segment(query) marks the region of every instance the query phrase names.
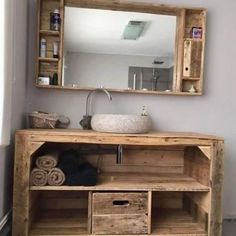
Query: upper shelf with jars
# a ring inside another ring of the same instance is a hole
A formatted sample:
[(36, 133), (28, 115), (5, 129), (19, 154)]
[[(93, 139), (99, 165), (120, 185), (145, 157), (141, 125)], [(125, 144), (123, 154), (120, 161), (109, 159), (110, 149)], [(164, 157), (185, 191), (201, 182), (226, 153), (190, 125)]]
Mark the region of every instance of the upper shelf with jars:
[(36, 62), (36, 83), (44, 85), (52, 85), (61, 86), (61, 71), (62, 63), (62, 30), (61, 26), (62, 22), (62, 17), (64, 5), (63, 1), (55, 0), (38, 0), (38, 27), (37, 44), (38, 54)]
[(91, 90), (95, 88), (102, 87), (112, 92), (138, 93), (145, 94), (184, 95), (202, 95), (203, 89), (203, 76), (206, 21), (206, 10), (201, 8), (187, 8), (165, 5), (120, 1), (96, 0), (92, 1), (76, 0), (38, 0), (38, 23), (37, 46), (38, 55), (36, 62), (36, 86), (42, 88), (81, 90)]

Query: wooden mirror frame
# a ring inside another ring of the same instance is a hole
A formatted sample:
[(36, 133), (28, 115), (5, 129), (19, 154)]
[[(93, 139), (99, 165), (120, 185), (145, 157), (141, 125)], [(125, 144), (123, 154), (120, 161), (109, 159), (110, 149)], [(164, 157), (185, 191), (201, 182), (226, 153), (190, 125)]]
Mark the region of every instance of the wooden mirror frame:
[[(204, 52), (205, 46), (206, 10), (202, 8), (188, 8), (178, 7), (160, 4), (141, 3), (129, 2), (122, 0), (94, 0), (90, 1), (82, 0), (38, 0), (38, 22), (37, 45), (37, 52), (39, 52), (40, 39), (42, 36), (52, 38), (57, 37), (60, 42), (59, 58), (57, 59), (48, 57), (44, 58), (36, 57), (36, 87), (43, 88), (68, 89), (71, 90), (85, 90), (89, 91), (95, 88), (80, 87), (62, 86), (64, 33), (64, 18), (65, 6), (120, 11), (126, 11), (176, 16), (177, 20), (176, 25), (175, 62), (172, 86), (172, 91), (168, 92), (164, 91), (151, 91), (105, 88), (111, 92), (150, 94), (179, 95), (202, 95), (203, 79)], [(61, 22), (61, 28), (60, 32), (51, 31), (49, 25), (49, 14), (56, 8), (60, 8)], [(56, 71), (58, 74), (58, 86), (52, 85), (38, 85), (37, 81), (40, 74), (45, 73), (52, 74)], [(197, 28), (201, 27), (202, 35), (200, 39), (194, 38), (191, 37), (191, 32), (193, 27)], [(197, 92), (188, 92), (193, 85)]]

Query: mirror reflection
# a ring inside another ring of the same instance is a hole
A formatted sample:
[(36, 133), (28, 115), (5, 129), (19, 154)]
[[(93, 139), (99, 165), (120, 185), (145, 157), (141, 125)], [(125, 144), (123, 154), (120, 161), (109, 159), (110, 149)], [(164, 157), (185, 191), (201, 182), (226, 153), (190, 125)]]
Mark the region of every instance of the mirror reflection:
[(64, 51), (63, 72), (63, 85), (70, 86), (76, 86), (86, 88), (94, 88), (101, 87), (113, 89), (128, 89), (156, 91), (160, 91), (171, 90), (174, 72), (175, 60), (175, 45), (176, 23), (176, 16), (161, 15), (144, 13), (115, 11), (109, 10), (78, 8), (73, 7), (65, 7)]

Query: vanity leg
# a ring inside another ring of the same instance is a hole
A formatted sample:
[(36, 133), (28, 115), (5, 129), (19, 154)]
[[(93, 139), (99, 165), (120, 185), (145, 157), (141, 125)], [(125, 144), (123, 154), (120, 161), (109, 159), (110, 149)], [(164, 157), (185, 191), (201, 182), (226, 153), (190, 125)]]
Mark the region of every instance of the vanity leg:
[(24, 136), (16, 135), (15, 154), (14, 174), (13, 205), (13, 217), (12, 232), (12, 236), (28, 236), (29, 224), (29, 176), (30, 160), (28, 150), (29, 150), (29, 146), (26, 138), (22, 137)]
[(151, 222), (152, 216), (152, 191), (149, 191), (148, 194), (148, 234), (151, 234), (152, 228), (152, 220)]
[(20, 134), (16, 134), (15, 145), (14, 175), (13, 198), (13, 209), (12, 232), (12, 236), (29, 236), (30, 220), (29, 218), (30, 204), (29, 188), (30, 184), (30, 167), (31, 157), (34, 152), (44, 144), (44, 142), (33, 142), (29, 140), (26, 135)]
[(223, 141), (213, 142), (212, 164), (211, 162), (211, 190), (211, 204), (210, 225), (210, 229), (209, 236), (221, 236), (222, 234), (222, 204), (223, 184), (224, 162), (224, 143)]

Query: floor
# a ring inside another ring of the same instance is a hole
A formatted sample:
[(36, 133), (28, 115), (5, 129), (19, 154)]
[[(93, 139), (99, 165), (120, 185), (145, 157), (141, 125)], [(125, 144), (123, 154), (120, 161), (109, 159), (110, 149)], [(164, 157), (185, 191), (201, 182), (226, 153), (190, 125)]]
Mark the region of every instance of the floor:
[(222, 236), (236, 236), (236, 219), (234, 220), (224, 220), (223, 227), (223, 231)]
[[(223, 231), (222, 236), (236, 236), (236, 220), (224, 220), (223, 227)], [(10, 227), (8, 226), (4, 228), (2, 232), (0, 232), (0, 236), (11, 236), (10, 229)]]

